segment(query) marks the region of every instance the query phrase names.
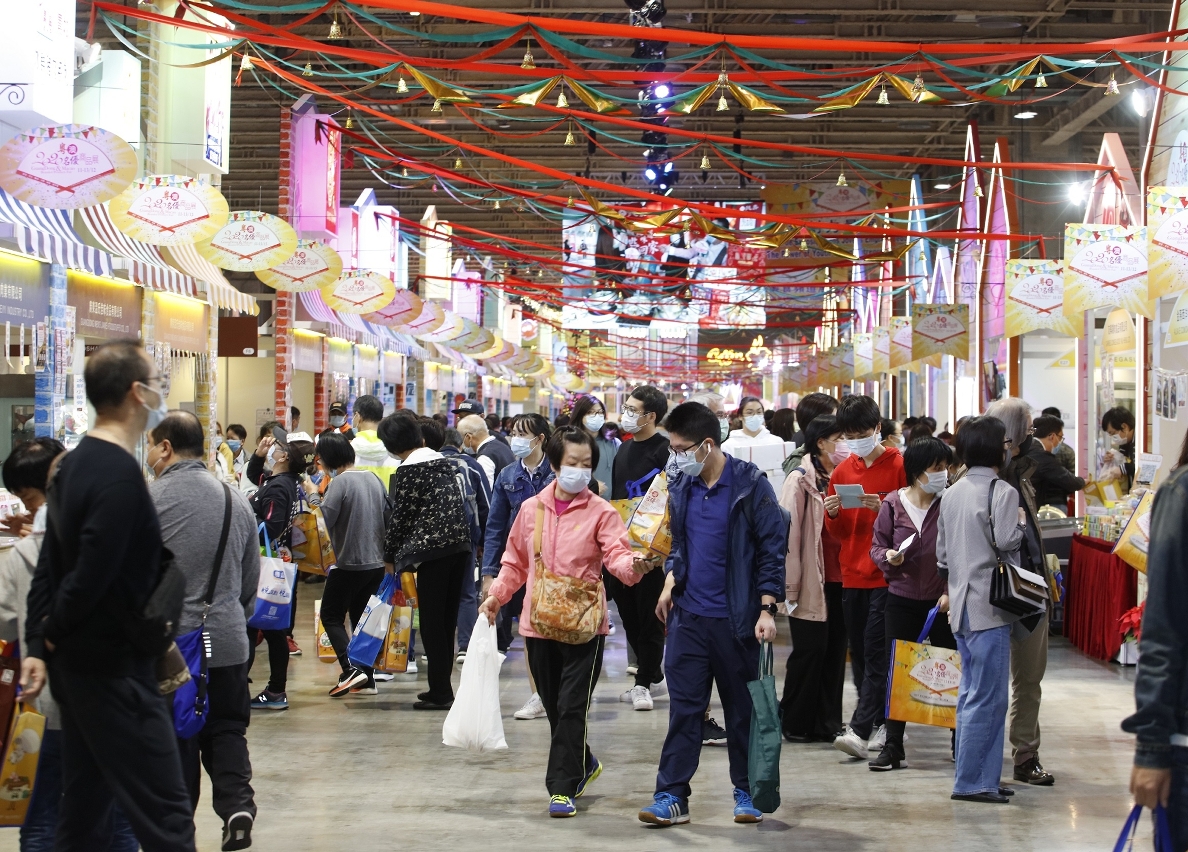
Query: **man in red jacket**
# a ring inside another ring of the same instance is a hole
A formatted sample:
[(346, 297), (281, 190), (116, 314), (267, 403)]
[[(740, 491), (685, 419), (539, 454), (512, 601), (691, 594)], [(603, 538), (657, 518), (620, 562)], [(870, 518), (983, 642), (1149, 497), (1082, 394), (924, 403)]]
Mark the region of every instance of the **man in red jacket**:
[[(884, 621), (887, 583), (870, 554), (874, 526), (882, 498), (907, 484), (900, 450), (880, 444), (881, 412), (876, 402), (868, 396), (849, 396), (842, 399), (836, 415), (838, 428), (852, 453), (833, 470), (828, 491), (826, 527), (841, 544), (840, 560), (843, 585), (843, 606), (851, 654), (852, 676), (860, 698), (848, 726), (834, 741), (835, 748), (856, 758), (866, 759), (869, 751), (876, 754), (885, 743), (884, 711), (888, 663)], [(836, 488), (841, 485), (861, 485), (861, 507), (843, 509)]]

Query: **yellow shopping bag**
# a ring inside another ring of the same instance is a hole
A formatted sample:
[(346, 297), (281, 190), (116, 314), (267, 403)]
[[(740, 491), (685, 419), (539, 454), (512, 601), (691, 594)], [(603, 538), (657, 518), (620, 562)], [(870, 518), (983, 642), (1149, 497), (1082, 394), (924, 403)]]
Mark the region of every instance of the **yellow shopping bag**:
[(407, 671), (413, 624), (414, 607), (408, 605), (408, 601), (403, 590), (395, 592), (388, 630), (384, 644), (376, 660), (374, 668), (379, 671), (391, 673), (403, 673)]
[(885, 713), (886, 719), (956, 729), (956, 710), (961, 674), (960, 656), (958, 651), (938, 647), (924, 643), (939, 612), (935, 606), (930, 612), (918, 641), (895, 640), (892, 647), (891, 670), (889, 674)]
[(22, 825), (26, 817), (33, 791), (45, 728), (46, 718), (21, 704), (13, 717), (5, 743), (0, 771), (0, 826), (14, 827)]
[(318, 658), (321, 662), (330, 663), (337, 662), (337, 657), (329, 638), (325, 631), (320, 618), (320, 610), (321, 600), (317, 599), (314, 605), (314, 624)]
[(292, 518), (291, 543), (292, 560), (297, 570), (301, 572), (326, 576), (335, 563), (336, 559), (330, 537), (320, 508), (311, 506), (302, 497)]

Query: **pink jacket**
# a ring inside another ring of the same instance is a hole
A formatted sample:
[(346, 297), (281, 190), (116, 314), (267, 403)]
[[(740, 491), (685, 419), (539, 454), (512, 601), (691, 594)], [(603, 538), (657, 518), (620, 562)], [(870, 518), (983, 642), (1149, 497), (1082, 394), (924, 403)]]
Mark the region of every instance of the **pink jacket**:
[(824, 590), (824, 555), (822, 541), (824, 518), (824, 500), (817, 488), (817, 472), (807, 452), (801, 466), (792, 470), (783, 484), (779, 502), (791, 515), (786, 563), (786, 593), (788, 606), (798, 604), (791, 617), (823, 623), (828, 618)]
[[(523, 504), (508, 536), (500, 573), (489, 591), (503, 607), (520, 587), (527, 584), (519, 630), (522, 636), (540, 638), (531, 628), (531, 613), (534, 570), (533, 544), (538, 503), (544, 506), (544, 523), (541, 550), (545, 565), (556, 574), (581, 578), (591, 582), (600, 580), (603, 566), (626, 585), (635, 585), (642, 577), (631, 569), (635, 556), (631, 550), (626, 526), (615, 509), (607, 501), (587, 490), (577, 495), (560, 517), (556, 512), (555, 495), (556, 485), (555, 481)], [(607, 635), (609, 623), (605, 615), (599, 633)], [(605, 589), (602, 603), (605, 611)]]

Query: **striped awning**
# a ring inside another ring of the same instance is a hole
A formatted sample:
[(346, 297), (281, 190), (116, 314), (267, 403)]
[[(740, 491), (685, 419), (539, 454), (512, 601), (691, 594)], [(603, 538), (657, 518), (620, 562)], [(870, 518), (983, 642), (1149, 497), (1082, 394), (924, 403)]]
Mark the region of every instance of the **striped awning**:
[(255, 298), (238, 290), (226, 279), (221, 270), (197, 252), (192, 243), (167, 247), (168, 258), (180, 269), (197, 279), (206, 283), (208, 290), (208, 301), (213, 305), (223, 309), (253, 315), (259, 315), (259, 307)]
[(11, 227), (14, 240), (23, 252), (51, 262), (101, 275), (112, 275), (112, 259), (108, 254), (85, 244), (71, 226), (69, 211), (37, 207), (23, 202), (0, 189), (0, 222), (7, 222)]
[(115, 267), (126, 270), (130, 279), (141, 286), (158, 291), (172, 292), (193, 297), (197, 296), (197, 286), (193, 279), (168, 264), (157, 247), (128, 237), (115, 226), (109, 215), (106, 204), (79, 209), (79, 216), (82, 226), (99, 245), (115, 256)]

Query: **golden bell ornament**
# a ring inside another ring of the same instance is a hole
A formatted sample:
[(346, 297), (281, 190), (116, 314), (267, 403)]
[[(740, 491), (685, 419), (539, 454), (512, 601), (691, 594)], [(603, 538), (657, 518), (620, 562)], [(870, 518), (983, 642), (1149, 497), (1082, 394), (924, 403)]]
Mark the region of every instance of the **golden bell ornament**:
[(569, 109), (569, 104), (563, 89), (559, 94), (557, 99), (556, 106), (559, 109)]
[(346, 129), (354, 129), (354, 122), (353, 117), (349, 112), (344, 124)]
[(789, 248), (785, 247), (783, 253), (783, 257), (790, 257), (791, 253)]
[(435, 99), (434, 103), (431, 109), (431, 112), (436, 113), (442, 113), (442, 103), (440, 99)]
[(331, 24), (327, 38), (329, 40), (339, 40), (343, 38), (342, 29), (336, 17)]
[(976, 185), (974, 189), (974, 196), (978, 198), (984, 197), (984, 193), (980, 185)]
[(575, 206), (573, 197), (569, 196), (566, 204), (567, 208), (572, 208)]
[(569, 130), (565, 138), (564, 146), (571, 147), (576, 145), (576, 142), (574, 134), (572, 130)]
[(312, 77), (313, 75), (312, 63), (307, 61), (307, 62), (302, 73), (302, 77)]
[(877, 105), (889, 105), (889, 98), (884, 84), (881, 88), (880, 93), (877, 100)]
[(926, 92), (922, 74), (918, 73), (913, 83), (910, 91), (911, 99), (914, 101), (918, 101)]
[(401, 177), (403, 178), (407, 178), (409, 177), (409, 173), (407, 167), (403, 167), (401, 173)]
[(534, 70), (536, 66), (529, 46), (527, 47), (520, 67), (525, 70)]
[(250, 70), (253, 66), (253, 61), (251, 55), (244, 53), (241, 59), (240, 71), (242, 72)]
[(407, 94), (409, 90), (408, 89), (407, 83), (401, 74), (398, 80), (397, 88), (397, 92), (401, 94)]
[(501, 209), (501, 204), (500, 200), (496, 199), (494, 203), (494, 209), (497, 210)]
[(1119, 87), (1113, 72), (1111, 72), (1111, 75), (1106, 87), (1104, 95), (1108, 96), (1115, 96), (1120, 94)]
[(808, 242), (806, 238), (802, 238), (799, 245), (799, 249), (801, 252), (805, 252), (809, 251), (809, 246)]
[(716, 111), (720, 112), (729, 111), (729, 104), (724, 94), (719, 97), (717, 106)]
[(1035, 88), (1048, 88), (1048, 84), (1045, 75), (1041, 72), (1036, 79), (1035, 84)]
[(454, 163), (454, 167), (453, 167), (455, 171), (460, 171), (463, 167), (463, 162), (460, 157), (455, 159)]
[(839, 187), (847, 187), (848, 183), (845, 175), (844, 170), (840, 172), (836, 185)]
[(709, 171), (711, 167), (710, 161), (707, 154), (703, 154), (700, 165), (700, 169), (704, 171)]

